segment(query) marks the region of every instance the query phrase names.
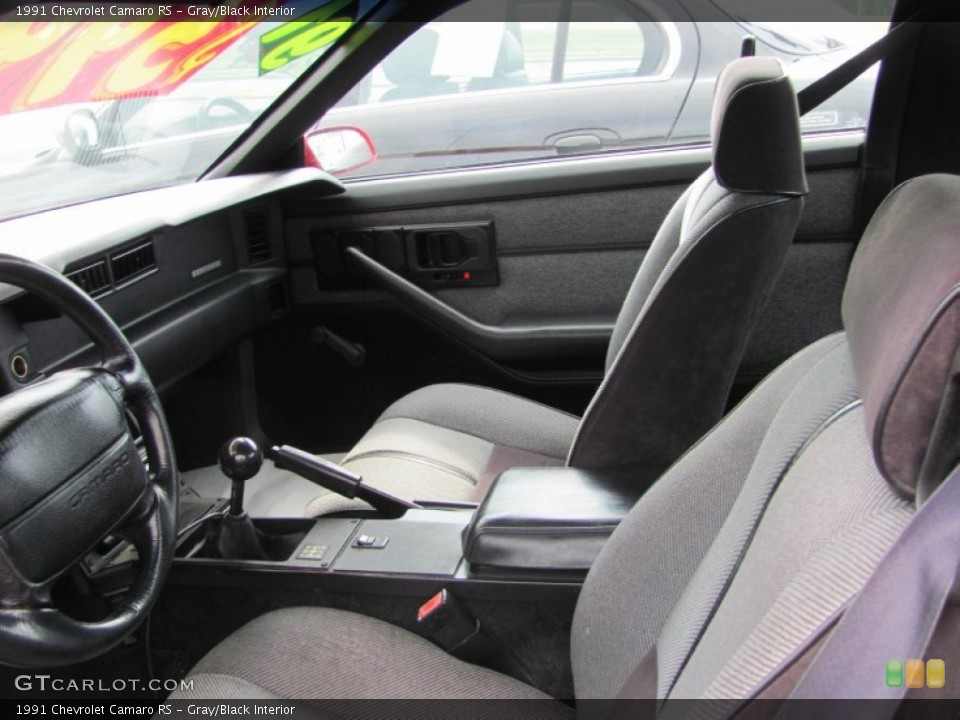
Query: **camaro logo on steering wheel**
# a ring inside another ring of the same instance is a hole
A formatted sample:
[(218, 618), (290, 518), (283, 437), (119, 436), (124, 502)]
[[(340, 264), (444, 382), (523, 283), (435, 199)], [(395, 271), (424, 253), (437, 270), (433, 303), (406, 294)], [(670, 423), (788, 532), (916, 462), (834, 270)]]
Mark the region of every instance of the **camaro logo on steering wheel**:
[(87, 495), (99, 485), (107, 483), (116, 476), (118, 472), (129, 464), (129, 459), (128, 454), (124, 452), (110, 463), (103, 471), (95, 475), (81, 488), (71, 496), (69, 503), (70, 508), (76, 508), (82, 503)]

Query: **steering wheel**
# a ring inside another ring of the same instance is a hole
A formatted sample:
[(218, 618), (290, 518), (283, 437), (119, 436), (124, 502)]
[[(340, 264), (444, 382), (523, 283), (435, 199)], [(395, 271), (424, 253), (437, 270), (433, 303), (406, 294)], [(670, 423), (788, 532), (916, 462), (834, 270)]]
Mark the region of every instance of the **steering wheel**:
[(218, 118), (213, 118), (213, 111), (218, 108), (224, 108), (235, 116), (235, 121), (239, 123), (248, 120), (252, 120), (254, 113), (242, 103), (234, 99), (225, 97), (213, 97), (206, 101), (200, 111), (198, 119), (201, 128), (217, 122), (223, 122), (223, 120)]
[[(4, 483), (0, 504), (0, 663), (23, 667), (46, 667), (76, 663), (100, 655), (118, 644), (144, 620), (160, 591), (175, 552), (179, 482), (170, 434), (155, 390), (139, 358), (116, 324), (90, 297), (59, 273), (22, 258), (0, 254), (0, 281), (25, 289), (53, 305), (82, 328), (103, 356), (99, 366), (63, 371), (0, 398), (0, 477)], [(135, 545), (140, 559), (139, 574), (132, 588), (105, 619), (93, 622), (78, 621), (59, 609), (51, 593), (56, 583), (108, 534), (125, 538)], [(128, 411), (138, 426), (149, 462), (142, 462), (128, 423)]]

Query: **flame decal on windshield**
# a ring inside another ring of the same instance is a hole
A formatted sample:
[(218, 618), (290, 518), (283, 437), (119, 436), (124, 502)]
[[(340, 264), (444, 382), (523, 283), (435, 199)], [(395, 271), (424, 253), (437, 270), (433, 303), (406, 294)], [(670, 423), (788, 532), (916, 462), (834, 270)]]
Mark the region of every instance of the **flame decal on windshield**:
[(78, 102), (107, 100), (135, 96), (164, 95), (179, 86), (257, 24), (253, 22), (64, 22), (38, 23), (16, 22), (0, 24), (0, 114)]
[[(167, 22), (0, 22), (0, 114), (80, 102), (111, 100), (137, 96), (163, 95), (174, 90), (255, 26), (259, 21), (189, 21)], [(261, 38), (258, 66), (260, 76), (333, 43), (357, 21), (359, 0), (329, 0), (295, 19), (270, 30)], [(295, 0), (235, 0), (228, 4), (238, 16), (262, 16), (266, 8), (290, 7), (289, 12), (306, 3)], [(183, 16), (182, 6), (172, 5), (172, 14)]]
[(301, 57), (333, 43), (353, 25), (358, 13), (357, 0), (331, 0), (327, 4), (302, 16), (298, 20), (286, 23), (264, 34), (260, 41), (259, 71), (261, 75), (276, 70)]

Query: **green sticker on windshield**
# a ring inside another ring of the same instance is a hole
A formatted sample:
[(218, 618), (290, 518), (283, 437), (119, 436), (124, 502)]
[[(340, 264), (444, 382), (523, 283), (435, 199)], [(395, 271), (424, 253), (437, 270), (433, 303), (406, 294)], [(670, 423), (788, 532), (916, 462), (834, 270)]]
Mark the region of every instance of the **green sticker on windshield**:
[(260, 38), (259, 71), (260, 76), (279, 69), (296, 60), (332, 44), (350, 28), (356, 20), (357, 4), (356, 0), (333, 0), (321, 7), (302, 16), (298, 20), (286, 23), (267, 32)]

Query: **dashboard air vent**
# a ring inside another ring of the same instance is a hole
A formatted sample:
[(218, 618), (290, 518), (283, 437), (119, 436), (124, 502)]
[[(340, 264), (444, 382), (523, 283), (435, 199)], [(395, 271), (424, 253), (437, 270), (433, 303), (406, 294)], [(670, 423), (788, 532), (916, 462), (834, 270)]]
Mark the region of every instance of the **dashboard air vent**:
[(253, 264), (267, 260), (271, 257), (266, 211), (262, 208), (247, 209), (243, 214), (243, 223), (249, 263)]
[(115, 253), (110, 256), (110, 261), (115, 285), (119, 286), (133, 279), (154, 271), (157, 267), (156, 259), (153, 242), (148, 240), (132, 248)]
[(77, 270), (67, 273), (66, 277), (72, 281), (91, 296), (96, 296), (110, 289), (111, 283), (106, 261), (101, 260)]

